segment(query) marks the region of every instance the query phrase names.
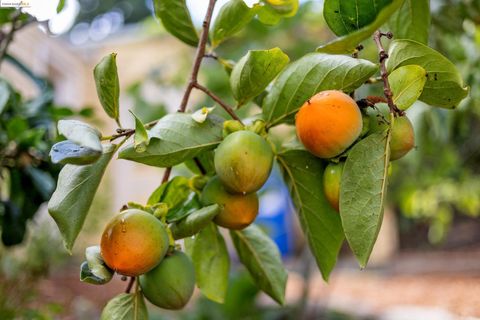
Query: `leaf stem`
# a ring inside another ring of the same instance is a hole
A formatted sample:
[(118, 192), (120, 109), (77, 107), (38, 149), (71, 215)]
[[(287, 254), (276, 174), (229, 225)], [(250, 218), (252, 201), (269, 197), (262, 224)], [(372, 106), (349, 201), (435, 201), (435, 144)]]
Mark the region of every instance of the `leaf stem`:
[(373, 36), (373, 40), (375, 41), (379, 54), (379, 60), (381, 73), (381, 77), (383, 82), (384, 88), (384, 94), (387, 100), (388, 105), (391, 113), (400, 116), (404, 115), (404, 112), (397, 107), (393, 101), (393, 94), (389, 82), (388, 77), (388, 73), (385, 62), (388, 57), (388, 55), (385, 50), (382, 44), (381, 39), (383, 37), (390, 39), (394, 38), (391, 32), (384, 33), (379, 30), (376, 30)]
[(129, 282), (125, 291), (125, 293), (130, 293), (131, 289), (132, 289), (133, 285), (135, 282), (136, 278), (134, 277), (130, 277), (130, 278)]
[(217, 96), (207, 88), (203, 86), (198, 83), (195, 83), (193, 87), (203, 92), (211, 98), (216, 102), (234, 119), (238, 121), (243, 124), (241, 120), (236, 114), (233, 109)]

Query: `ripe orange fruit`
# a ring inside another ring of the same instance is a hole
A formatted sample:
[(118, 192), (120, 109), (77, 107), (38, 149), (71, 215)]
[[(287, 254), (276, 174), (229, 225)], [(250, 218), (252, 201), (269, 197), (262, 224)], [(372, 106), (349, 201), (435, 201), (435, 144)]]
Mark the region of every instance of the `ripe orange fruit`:
[(239, 230), (244, 228), (251, 224), (255, 219), (258, 213), (259, 203), (256, 193), (250, 193), (245, 195), (241, 194), (229, 194), (217, 176), (214, 176), (207, 184), (203, 190), (201, 196), (201, 202), (205, 205), (209, 205), (217, 203), (221, 208), (220, 213), (214, 218), (214, 222), (218, 225), (230, 229)]
[(231, 192), (244, 194), (254, 192), (260, 189), (269, 177), (272, 168), (274, 155), (270, 145), (260, 136), (254, 132), (242, 130), (231, 133), (220, 144), (215, 151), (214, 163), (216, 172), (225, 187)]
[(157, 266), (164, 257), (167, 251), (169, 244), (168, 234), (163, 223), (151, 214), (137, 209), (129, 209), (121, 213), (115, 217), (109, 222), (104, 231), (101, 240), (101, 254), (107, 266), (120, 274), (130, 276), (137, 276), (145, 273)]
[(315, 95), (303, 104), (296, 116), (296, 125), (297, 135), (307, 150), (318, 157), (323, 158), (332, 158), (344, 152), (360, 135), (362, 131), (362, 115), (359, 108), (354, 100), (349, 96), (341, 91), (333, 90), (326, 90)]
[(338, 163), (332, 163), (328, 164), (325, 170), (323, 177), (323, 182), (324, 192), (327, 200), (332, 207), (339, 213), (339, 203), (340, 189), (341, 177), (343, 172), (344, 162), (340, 162)]

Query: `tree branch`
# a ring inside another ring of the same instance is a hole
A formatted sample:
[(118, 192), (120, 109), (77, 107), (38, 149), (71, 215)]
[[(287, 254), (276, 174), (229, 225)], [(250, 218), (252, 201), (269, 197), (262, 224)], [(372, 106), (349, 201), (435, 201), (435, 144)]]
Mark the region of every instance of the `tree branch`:
[(209, 0), (207, 11), (203, 22), (203, 26), (201, 35), (195, 58), (189, 82), (185, 91), (180, 107), (178, 111), (181, 112), (185, 112), (191, 92), (197, 82), (198, 75), (202, 61), (205, 55), (205, 51), (208, 38), (208, 34), (213, 11), (217, 0)]
[(203, 86), (198, 83), (195, 83), (193, 87), (203, 92), (210, 97), (216, 102), (234, 119), (238, 121), (243, 124), (241, 120), (236, 114), (233, 109), (229, 106), (222, 100), (207, 88)]
[(405, 113), (395, 105), (393, 101), (393, 95), (388, 79), (388, 72), (386, 68), (385, 61), (388, 57), (388, 54), (386, 53), (381, 41), (381, 37), (385, 36), (389, 39), (393, 39), (393, 34), (390, 32), (384, 33), (379, 30), (376, 30), (373, 36), (373, 40), (375, 41), (379, 54), (379, 60), (380, 64), (381, 76), (384, 86), (384, 94), (387, 100), (388, 105), (391, 113), (401, 116)]
[(19, 20), (19, 19), (21, 15), (22, 14), (20, 10), (16, 10), (12, 17), (11, 24), (11, 28), (7, 34), (6, 32), (6, 34), (2, 32), (0, 36), (0, 66), (7, 53), (7, 50), (10, 44), (13, 40), (15, 32), (16, 32), (32, 22), (32, 20), (20, 21)]

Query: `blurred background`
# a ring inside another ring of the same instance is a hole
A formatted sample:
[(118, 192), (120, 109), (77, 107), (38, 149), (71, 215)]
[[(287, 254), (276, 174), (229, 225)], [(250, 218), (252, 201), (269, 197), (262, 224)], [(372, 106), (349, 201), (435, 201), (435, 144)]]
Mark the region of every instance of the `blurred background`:
[[(134, 127), (127, 110), (132, 110), (146, 123), (178, 108), (195, 51), (169, 35), (154, 17), (151, 0), (65, 0), (63, 11), (57, 14), (58, 1), (36, 1), (26, 11), (37, 19), (16, 32), (7, 54), (0, 48), (2, 55), (0, 93), (7, 98), (0, 103), (0, 185), (2, 240), (0, 247), (0, 319), (96, 319), (109, 299), (125, 289), (126, 284), (118, 277), (105, 286), (93, 286), (79, 281), (79, 267), (83, 259), (85, 247), (98, 244), (105, 223), (128, 201), (145, 203), (149, 195), (161, 182), (162, 170), (121, 160), (111, 162), (72, 256), (66, 254), (59, 233), (44, 205), (54, 187), (59, 168), (48, 163), (49, 147), (56, 141), (55, 124), (61, 118), (72, 117), (93, 123), (106, 134), (115, 132), (114, 124), (105, 117), (97, 99), (92, 69), (104, 55), (116, 51), (121, 87), (121, 111), (124, 127)], [(258, 291), (242, 268), (234, 266), (226, 303), (220, 306), (197, 295), (184, 311), (172, 313), (150, 307), (151, 319), (436, 319), (480, 319), (480, 201), (480, 77), (480, 0), (431, 0), (432, 22), (429, 44), (450, 58), (458, 67), (472, 92), (455, 111), (434, 109), (419, 102), (407, 112), (415, 127), (416, 148), (406, 157), (393, 164), (384, 222), (369, 267), (361, 272), (346, 245), (328, 284), (324, 283), (299, 231), (297, 220), (279, 171), (275, 170), (261, 193), (261, 208), (258, 222), (267, 227), (280, 249), (289, 272), (286, 307), (279, 307)], [(273, 26), (265, 26), (254, 19), (246, 29), (220, 46), (216, 51), (222, 58), (236, 61), (250, 49), (281, 48), (294, 60), (334, 37), (322, 17), (323, 1), (302, 1), (298, 14)], [(200, 76), (201, 82), (221, 97), (233, 104), (225, 70), (215, 59), (205, 59)], [(187, 0), (195, 24), (200, 28), (207, 0)], [(213, 105), (212, 101), (194, 93), (189, 106), (190, 110)], [(366, 41), (359, 57), (375, 61), (377, 53), (373, 43)], [(357, 91), (357, 97), (381, 93), (382, 88), (376, 83)], [(285, 126), (275, 129), (284, 142), (292, 136), (293, 129)], [(242, 116), (255, 115), (261, 110), (253, 103), (241, 109)], [(5, 17), (7, 9), (0, 9), (3, 38), (11, 26)], [(185, 167), (174, 168), (175, 174), (189, 174)], [(219, 0), (215, 12), (227, 1)], [(6, 192), (6, 183), (12, 186), (10, 193)]]

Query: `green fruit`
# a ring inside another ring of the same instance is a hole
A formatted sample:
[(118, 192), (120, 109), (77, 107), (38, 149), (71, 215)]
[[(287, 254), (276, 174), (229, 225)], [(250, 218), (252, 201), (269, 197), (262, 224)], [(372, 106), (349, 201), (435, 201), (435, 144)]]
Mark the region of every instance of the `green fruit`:
[(329, 204), (339, 213), (339, 201), (340, 189), (341, 177), (343, 172), (344, 162), (340, 162), (338, 163), (332, 163), (328, 164), (324, 172), (323, 179), (323, 183), (324, 193)]
[(412, 124), (409, 119), (405, 116), (395, 119), (391, 135), (390, 148), (390, 160), (396, 160), (401, 158), (407, 154), (414, 146), (414, 132)]
[(173, 254), (166, 256), (162, 262), (155, 268), (149, 272), (141, 276), (139, 280), (142, 291), (147, 300), (153, 304), (161, 308), (174, 310), (181, 309), (187, 304), (193, 294), (195, 283), (195, 275), (193, 265), (189, 257), (180, 251), (175, 251)]
[(230, 229), (239, 230), (244, 228), (251, 224), (255, 219), (258, 213), (259, 203), (256, 193), (250, 193), (245, 195), (241, 194), (229, 194), (217, 176), (215, 176), (206, 185), (201, 195), (201, 202), (205, 205), (218, 204), (220, 207), (220, 211), (214, 219), (213, 221), (218, 225)]
[[(414, 146), (414, 131), (413, 126), (409, 119), (405, 116), (394, 118), (394, 124), (392, 130), (390, 144), (390, 159), (391, 161), (399, 159), (406, 155)], [(377, 110), (373, 110), (369, 111), (370, 121), (370, 133), (382, 132), (388, 128), (388, 122), (390, 118), (388, 106), (384, 105), (380, 105)]]
[(230, 192), (246, 194), (257, 191), (264, 185), (270, 174), (273, 163), (273, 152), (269, 144), (260, 136), (250, 131), (236, 131), (226, 137), (216, 150), (214, 160), (216, 172), (220, 180)]

